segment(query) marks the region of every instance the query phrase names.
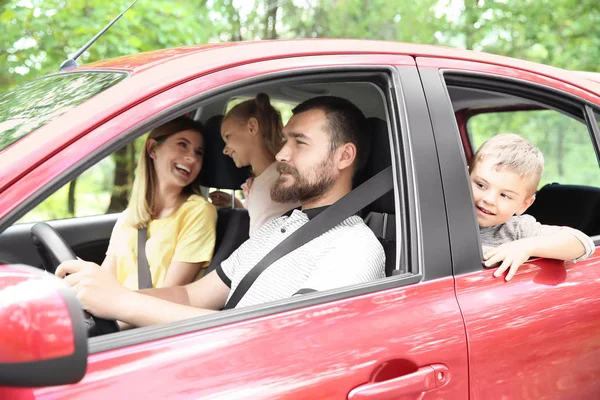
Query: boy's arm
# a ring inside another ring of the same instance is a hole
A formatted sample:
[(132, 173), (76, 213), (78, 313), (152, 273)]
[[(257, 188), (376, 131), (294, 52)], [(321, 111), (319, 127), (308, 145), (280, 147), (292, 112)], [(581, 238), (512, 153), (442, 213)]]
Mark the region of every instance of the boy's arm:
[(508, 269), (509, 271), (506, 277), (507, 281), (511, 279), (517, 271), (520, 266), (530, 257), (539, 257), (556, 259), (561, 260), (580, 260), (592, 254), (594, 250), (594, 245), (592, 240), (588, 236), (577, 230), (567, 227), (559, 227), (542, 225), (538, 235), (510, 242), (489, 250), (484, 253), (485, 267), (490, 267), (499, 262), (502, 262), (499, 268), (495, 271), (494, 276), (498, 277)]

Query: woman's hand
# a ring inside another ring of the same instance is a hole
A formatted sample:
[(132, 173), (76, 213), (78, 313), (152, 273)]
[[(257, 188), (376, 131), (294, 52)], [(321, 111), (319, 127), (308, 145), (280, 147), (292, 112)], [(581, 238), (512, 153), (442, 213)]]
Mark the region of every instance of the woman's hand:
[(80, 260), (71, 260), (61, 263), (58, 267), (55, 274), (61, 278), (75, 290), (78, 298), (84, 309), (93, 315), (101, 318), (110, 319), (119, 319), (118, 310), (129, 302), (128, 298), (133, 293), (120, 284), (110, 272), (94, 263)]

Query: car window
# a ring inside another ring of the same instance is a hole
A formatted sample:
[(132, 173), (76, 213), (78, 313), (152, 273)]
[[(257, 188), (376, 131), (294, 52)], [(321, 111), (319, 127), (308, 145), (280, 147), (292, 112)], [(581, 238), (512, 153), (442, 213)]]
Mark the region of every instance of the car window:
[(600, 174), (597, 158), (589, 131), (585, 124), (571, 117), (554, 110), (529, 110), (494, 112), (488, 112), (474, 115), (467, 121), (467, 128), (471, 144), (474, 151), (486, 140), (500, 133), (516, 133), (526, 138), (539, 148), (544, 155), (545, 161), (544, 171), (540, 186), (550, 183), (555, 183), (594, 186), (600, 187)]
[(60, 74), (38, 79), (12, 91), (0, 95), (0, 152), (4, 149), (28, 134), (90, 98), (114, 85), (126, 77), (126, 73), (116, 72), (85, 72), (81, 73)]
[(135, 168), (139, 154), (145, 140), (145, 135), (100, 161), (54, 193), (20, 219), (17, 223), (28, 223), (63, 219), (106, 214), (124, 211), (127, 206), (133, 182)]

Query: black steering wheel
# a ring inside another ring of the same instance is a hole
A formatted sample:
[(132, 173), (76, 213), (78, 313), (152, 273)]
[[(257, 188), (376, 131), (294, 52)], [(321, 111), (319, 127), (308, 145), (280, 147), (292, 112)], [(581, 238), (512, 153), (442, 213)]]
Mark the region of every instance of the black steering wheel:
[[(59, 264), (65, 261), (78, 259), (72, 250), (54, 228), (45, 223), (36, 223), (31, 229), (32, 240), (41, 258), (44, 269), (48, 272), (54, 274)], [(89, 337), (101, 335), (120, 331), (117, 321), (112, 320), (108, 320), (96, 317), (85, 311), (85, 320)]]

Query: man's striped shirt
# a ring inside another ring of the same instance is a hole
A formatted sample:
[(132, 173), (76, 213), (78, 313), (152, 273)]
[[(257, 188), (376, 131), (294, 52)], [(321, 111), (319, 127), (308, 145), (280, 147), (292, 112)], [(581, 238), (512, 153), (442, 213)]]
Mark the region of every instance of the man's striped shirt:
[[(312, 291), (321, 291), (371, 281), (385, 277), (385, 254), (380, 242), (359, 216), (351, 216), (330, 230), (281, 258), (272, 264), (259, 276), (240, 301), (236, 307), (249, 306), (266, 302), (289, 298), (296, 294)], [(327, 207), (321, 207), (303, 212), (297, 209), (283, 216), (270, 219), (248, 240), (217, 268), (218, 276), (231, 288), (228, 298), (232, 295), (242, 279), (257, 263), (277, 245)]]

